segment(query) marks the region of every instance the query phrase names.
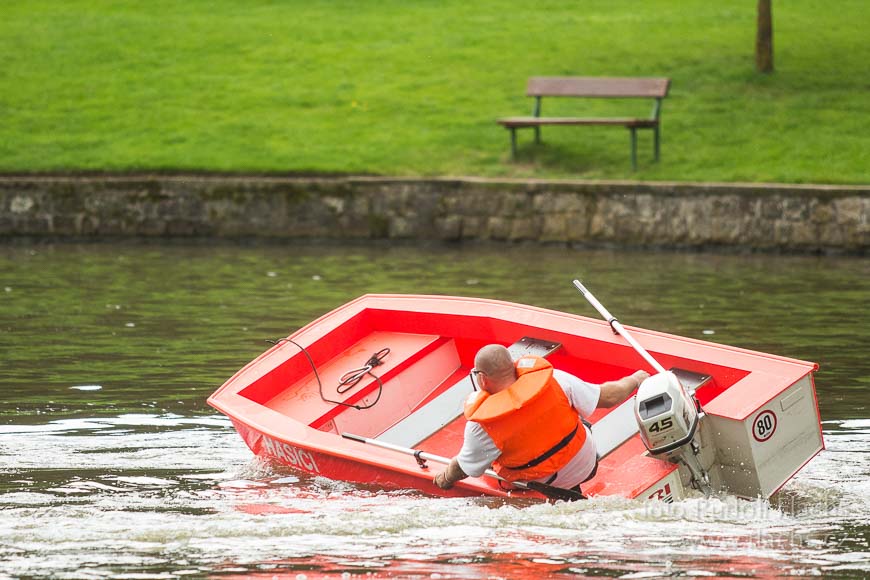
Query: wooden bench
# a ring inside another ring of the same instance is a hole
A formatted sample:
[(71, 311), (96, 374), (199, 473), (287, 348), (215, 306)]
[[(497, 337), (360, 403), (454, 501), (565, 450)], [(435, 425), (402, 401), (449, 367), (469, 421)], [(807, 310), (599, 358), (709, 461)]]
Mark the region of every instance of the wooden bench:
[[(498, 123), (511, 131), (511, 157), (516, 158), (516, 130), (523, 128), (535, 128), (535, 141), (540, 144), (540, 128), (545, 125), (563, 126), (574, 125), (608, 125), (623, 126), (629, 129), (631, 134), (631, 153), (632, 169), (637, 170), (637, 138), (636, 133), (638, 129), (651, 129), (654, 133), (654, 158), (658, 162), (660, 154), (660, 140), (659, 123), (662, 101), (668, 94), (670, 78), (618, 78), (596, 77), (533, 77), (528, 80), (527, 96), (536, 97), (532, 116), (522, 117), (511, 117), (498, 119)], [(650, 117), (604, 117), (600, 118), (566, 117), (541, 117), (542, 97), (615, 98), (649, 98), (655, 100)]]

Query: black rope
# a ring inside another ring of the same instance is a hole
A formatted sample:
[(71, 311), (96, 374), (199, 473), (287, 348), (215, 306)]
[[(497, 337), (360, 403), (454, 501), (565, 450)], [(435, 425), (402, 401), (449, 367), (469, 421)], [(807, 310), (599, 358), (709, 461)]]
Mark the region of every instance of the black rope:
[(383, 360), (390, 351), (390, 348), (384, 348), (374, 354), (366, 361), (365, 365), (359, 368), (351, 370), (342, 375), (340, 379), (339, 385), (336, 390), (339, 394), (343, 394), (357, 385), (364, 377), (367, 374), (379, 380), (379, 378), (370, 371), (375, 367), (383, 364)]
[(371, 408), (378, 403), (383, 391), (383, 383), (381, 378), (370, 371), (375, 367), (382, 365), (384, 359), (390, 351), (389, 347), (382, 349), (367, 360), (364, 366), (347, 372), (342, 376), (336, 391), (340, 394), (346, 393), (360, 382), (366, 374), (372, 376), (378, 382), (378, 393), (374, 401), (367, 405), (355, 405), (326, 398), (323, 393), (323, 385), (315, 364), (312, 358), (305, 347), (288, 338), (282, 338), (277, 340), (267, 339), (266, 342), (276, 345), (282, 342), (288, 342), (298, 347), (308, 361), (314, 373), (318, 386), (320, 398), (325, 402), (348, 407), (358, 410), (363, 410)]

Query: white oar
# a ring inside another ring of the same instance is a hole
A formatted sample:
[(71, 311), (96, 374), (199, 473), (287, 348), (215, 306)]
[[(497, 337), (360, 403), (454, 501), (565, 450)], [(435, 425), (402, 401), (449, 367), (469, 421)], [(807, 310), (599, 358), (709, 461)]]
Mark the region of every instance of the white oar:
[[(448, 458), (422, 451), (404, 447), (382, 441), (345, 432), (340, 435), (345, 438), (405, 454), (414, 456), (423, 468), (425, 460), (447, 465), (452, 461)], [(531, 482), (515, 481), (511, 483), (517, 487), (536, 491), (551, 499), (571, 501), (586, 499), (583, 494), (574, 490), (559, 488), (539, 482)], [(485, 472), (487, 476), (507, 481), (490, 469)]]
[[(638, 343), (591, 293), (578, 279), (572, 282), (584, 296), (608, 322), (615, 332), (619, 333), (648, 363), (660, 373), (666, 372), (664, 368)], [(708, 476), (698, 461), (696, 453), (687, 453), (682, 455), (682, 460), (688, 468), (698, 486), (708, 497), (711, 493)], [(638, 430), (637, 423), (624, 421), (625, 426), (622, 435), (632, 434)], [(629, 405), (634, 408), (634, 396), (620, 406), (627, 413)], [(681, 385), (684, 395), (692, 402), (688, 403), (697, 406), (697, 402), (692, 395), (689, 395)], [(614, 416), (615, 411), (607, 415), (604, 419)], [(691, 431), (694, 433), (694, 426)]]
[[(607, 415), (593, 425), (592, 430), (600, 456), (605, 456), (620, 446), (638, 432), (638, 426), (634, 416), (635, 397), (632, 396)], [(619, 333), (651, 366), (659, 372), (665, 372), (664, 368), (642, 347), (592, 294), (579, 280), (573, 280), (574, 285), (611, 326), (615, 333)]]
[(658, 363), (631, 335), (619, 322), (616, 318), (611, 315), (607, 310), (580, 281), (576, 279), (572, 282), (590, 303), (602, 316), (610, 325), (613, 330), (619, 334), (658, 372), (662, 373), (666, 372), (663, 366)]

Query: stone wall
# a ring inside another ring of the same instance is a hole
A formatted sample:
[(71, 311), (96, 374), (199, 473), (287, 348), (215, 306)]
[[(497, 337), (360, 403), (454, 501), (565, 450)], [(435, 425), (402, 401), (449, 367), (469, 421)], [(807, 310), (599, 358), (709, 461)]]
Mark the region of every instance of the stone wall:
[(640, 246), (690, 248), (729, 247), (752, 250), (867, 253), (870, 186), (823, 186), (559, 181), (466, 179), (417, 179), (358, 177), (314, 178), (249, 176), (102, 175), (98, 176), (0, 176), (0, 236), (56, 237), (169, 236), (296, 238), (534, 241), (596, 246)]

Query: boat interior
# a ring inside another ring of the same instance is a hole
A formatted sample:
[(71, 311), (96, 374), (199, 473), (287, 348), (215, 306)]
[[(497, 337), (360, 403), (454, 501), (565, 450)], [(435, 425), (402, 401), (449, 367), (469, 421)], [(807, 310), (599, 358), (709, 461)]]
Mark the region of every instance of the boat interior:
[[(554, 366), (595, 384), (618, 379), (645, 365), (631, 348), (608, 339), (609, 327), (595, 322), (595, 328), (604, 339), (541, 328), (528, 323), (483, 316), (365, 309), (325, 332), (312, 333), (312, 340), (303, 332), (279, 346), (283, 361), (240, 391), (239, 395), (313, 429), (336, 434), (348, 433), (440, 455), (453, 456), (461, 446), (464, 421), (462, 411), (465, 398), (474, 388), (470, 374), (476, 352), (486, 344), (499, 343), (509, 347), (515, 357), (528, 353), (546, 357)], [(696, 395), (702, 404), (714, 398), (749, 372), (705, 363), (700, 369), (698, 361), (662, 353), (652, 353), (667, 368), (680, 368), (690, 376), (699, 377)], [(617, 465), (645, 452), (638, 440), (621, 447), (610, 460)], [(611, 410), (599, 409), (589, 420), (594, 424)]]

